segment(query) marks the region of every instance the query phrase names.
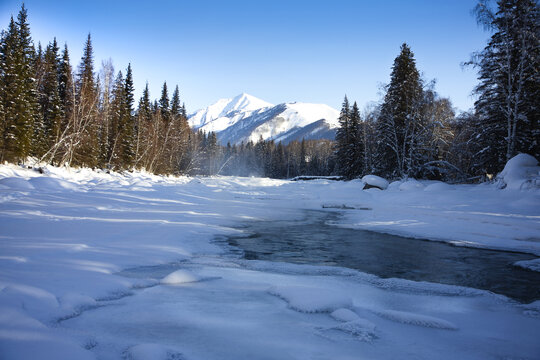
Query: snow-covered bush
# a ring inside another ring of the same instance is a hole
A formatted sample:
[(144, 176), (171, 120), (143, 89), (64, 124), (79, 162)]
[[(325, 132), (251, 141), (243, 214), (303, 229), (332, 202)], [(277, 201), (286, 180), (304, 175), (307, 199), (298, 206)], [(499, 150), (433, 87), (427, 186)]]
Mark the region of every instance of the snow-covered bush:
[(538, 166), (538, 161), (531, 155), (521, 153), (509, 160), (506, 164), (502, 172), (498, 174), (497, 178), (499, 187), (514, 190), (521, 190), (535, 188), (540, 188), (540, 166)]

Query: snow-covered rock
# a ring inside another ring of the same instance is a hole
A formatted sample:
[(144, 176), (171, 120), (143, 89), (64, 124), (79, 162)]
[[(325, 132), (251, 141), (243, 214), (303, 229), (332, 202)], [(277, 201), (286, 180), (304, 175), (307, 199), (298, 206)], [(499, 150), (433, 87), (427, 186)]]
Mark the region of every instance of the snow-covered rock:
[(387, 180), (381, 177), (374, 175), (365, 175), (361, 180), (365, 185), (364, 189), (369, 188), (374, 188), (372, 187), (378, 188), (382, 190), (384, 190), (388, 188), (389, 184)]
[(188, 283), (190, 283), (200, 281), (200, 277), (187, 270), (178, 270), (168, 275), (164, 278), (161, 281), (162, 284), (173, 285)]
[(499, 187), (511, 190), (521, 190), (535, 188), (540, 188), (540, 166), (538, 166), (538, 161), (531, 155), (521, 153), (509, 160), (506, 164), (503, 170), (497, 177), (499, 181)]

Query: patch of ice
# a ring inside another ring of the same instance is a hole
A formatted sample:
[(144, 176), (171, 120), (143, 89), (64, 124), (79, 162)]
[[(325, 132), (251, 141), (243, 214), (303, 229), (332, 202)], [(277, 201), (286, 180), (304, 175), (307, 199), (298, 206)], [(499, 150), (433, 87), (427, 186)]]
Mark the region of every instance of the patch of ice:
[(458, 330), (457, 326), (450, 322), (445, 320), (434, 317), (413, 313), (401, 311), (389, 310), (375, 312), (380, 316), (389, 320), (401, 323), (431, 328), (451, 330)]
[(522, 268), (538, 272), (540, 272), (540, 258), (536, 259), (519, 261), (514, 263), (514, 265)]

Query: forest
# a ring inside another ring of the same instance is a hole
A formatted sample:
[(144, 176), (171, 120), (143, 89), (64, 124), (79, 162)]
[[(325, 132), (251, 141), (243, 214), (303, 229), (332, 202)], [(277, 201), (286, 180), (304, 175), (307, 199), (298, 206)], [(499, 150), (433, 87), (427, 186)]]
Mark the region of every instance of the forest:
[(351, 179), (367, 174), (375, 174), (391, 179), (411, 177), (459, 182), (482, 181), (501, 171), (506, 161), (519, 153), (526, 153), (540, 159), (540, 5), (534, 0), (498, 0), (496, 10), (481, 0), (474, 10), (478, 23), (492, 34), (485, 48), (473, 54), (464, 64), (478, 70), (478, 83), (474, 91), (476, 102), (470, 111), (456, 114), (450, 99), (442, 97), (435, 91), (435, 82), (422, 79), (411, 47), (404, 42), (394, 62), (381, 101), (362, 110), (345, 96), (339, 119), (340, 124), (335, 140), (299, 140), (284, 144), (268, 140), (223, 146), (219, 144), (217, 135), (193, 130), (189, 127), (185, 105), (181, 100), (179, 89), (176, 85), (170, 97), (166, 81), (158, 99), (151, 99), (147, 84), (137, 105), (134, 98), (133, 71), (129, 63), (124, 71), (115, 71), (112, 61), (103, 62), (99, 71), (94, 64), (92, 37), (88, 34), (82, 56), (75, 70), (72, 66), (67, 44), (61, 49), (55, 38), (44, 47), (32, 41), (27, 10), (24, 6), (2, 32), (0, 42), (0, 161), (15, 163), (51, 164), (59, 166), (85, 167), (117, 171), (143, 170), (158, 174), (267, 176), (277, 178), (290, 178), (300, 175), (338, 175)]

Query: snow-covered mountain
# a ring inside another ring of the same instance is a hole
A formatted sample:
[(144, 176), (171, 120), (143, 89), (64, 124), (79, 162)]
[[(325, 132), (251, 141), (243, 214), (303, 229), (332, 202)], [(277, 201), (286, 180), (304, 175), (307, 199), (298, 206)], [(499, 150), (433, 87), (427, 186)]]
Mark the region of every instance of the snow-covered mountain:
[(213, 104), (190, 115), (189, 120), (191, 126), (196, 129), (217, 132), (218, 140), (223, 144), (229, 143), (234, 144), (250, 141), (258, 141), (261, 137), (265, 140), (273, 139), (277, 142), (287, 143), (293, 140), (308, 139), (334, 139), (336, 130), (339, 125), (338, 121), (339, 111), (323, 104), (299, 103), (284, 103), (275, 106), (256, 97), (243, 93), (232, 99), (222, 99)]

